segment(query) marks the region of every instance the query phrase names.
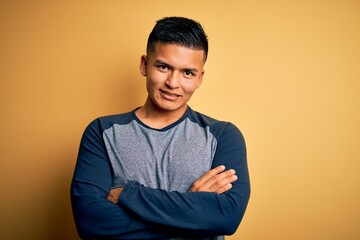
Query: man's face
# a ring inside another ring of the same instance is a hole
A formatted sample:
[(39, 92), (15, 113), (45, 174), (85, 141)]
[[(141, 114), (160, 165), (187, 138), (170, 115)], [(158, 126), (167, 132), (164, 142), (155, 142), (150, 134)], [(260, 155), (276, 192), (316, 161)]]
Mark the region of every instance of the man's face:
[(141, 60), (140, 69), (142, 75), (146, 76), (148, 96), (147, 103), (152, 105), (154, 108), (162, 111), (181, 112), (185, 111), (187, 103), (195, 91), (201, 84), (204, 72), (203, 68), (204, 64), (204, 54), (203, 50), (196, 50), (173, 44), (168, 44), (156, 43), (154, 51), (148, 53), (148, 56), (142, 56)]

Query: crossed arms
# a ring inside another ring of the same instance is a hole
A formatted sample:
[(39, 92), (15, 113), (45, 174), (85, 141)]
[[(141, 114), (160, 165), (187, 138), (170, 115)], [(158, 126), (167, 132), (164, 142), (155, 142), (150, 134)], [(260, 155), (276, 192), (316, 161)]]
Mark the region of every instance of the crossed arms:
[[(231, 189), (232, 185), (231, 183), (237, 180), (237, 176), (235, 174), (235, 170), (231, 169), (224, 172), (226, 166), (222, 165), (210, 170), (206, 173), (200, 178), (194, 182), (188, 192), (213, 192), (219, 194), (221, 194)], [(107, 199), (115, 204), (118, 204), (118, 199), (123, 189), (124, 188), (113, 188), (109, 193)]]
[[(233, 125), (229, 125), (223, 132), (221, 137), (232, 141), (220, 141), (213, 162), (212, 170), (207, 173), (194, 183), (187, 193), (174, 192), (168, 192), (161, 189), (154, 189), (146, 187), (136, 182), (129, 182), (122, 188), (111, 190), (112, 184), (112, 172), (102, 138), (99, 121), (95, 121), (86, 129), (81, 142), (78, 159), (71, 188), (72, 205), (76, 225), (80, 236), (85, 239), (101, 238), (124, 239), (166, 239), (174, 237), (201, 237), (231, 234), (235, 232), (244, 214), (250, 194), (250, 187), (246, 159), (246, 153), (244, 141), (241, 134)], [(224, 166), (232, 170), (224, 171)]]

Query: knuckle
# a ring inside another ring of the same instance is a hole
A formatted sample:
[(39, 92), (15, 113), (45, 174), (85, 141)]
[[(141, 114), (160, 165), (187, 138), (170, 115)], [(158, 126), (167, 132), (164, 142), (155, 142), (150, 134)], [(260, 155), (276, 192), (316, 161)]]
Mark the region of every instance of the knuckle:
[(207, 172), (206, 175), (209, 176), (213, 176), (217, 174), (218, 172), (216, 168), (214, 169), (213, 169)]

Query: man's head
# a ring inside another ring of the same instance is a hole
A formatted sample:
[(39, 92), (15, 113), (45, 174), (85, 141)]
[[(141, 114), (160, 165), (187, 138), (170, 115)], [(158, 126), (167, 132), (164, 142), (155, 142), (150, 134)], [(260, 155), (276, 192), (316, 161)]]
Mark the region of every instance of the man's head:
[(158, 21), (149, 37), (147, 48), (147, 55), (141, 56), (140, 69), (141, 74), (146, 77), (146, 84), (148, 93), (148, 97), (144, 106), (148, 112), (166, 113), (168, 117), (171, 116), (177, 118), (182, 116), (187, 107), (187, 103), (190, 99), (195, 91), (201, 85), (204, 73), (204, 65), (206, 60), (208, 48), (207, 38), (200, 24), (190, 19), (179, 17), (168, 17)]
[(201, 25), (197, 22), (191, 19), (183, 17), (166, 17), (157, 21), (157, 22), (149, 36), (147, 46), (147, 55), (155, 50), (155, 45), (159, 42), (163, 44), (173, 44), (192, 49), (199, 50), (203, 50), (204, 54), (203, 60), (205, 64), (207, 58), (208, 52), (208, 40), (206, 35)]

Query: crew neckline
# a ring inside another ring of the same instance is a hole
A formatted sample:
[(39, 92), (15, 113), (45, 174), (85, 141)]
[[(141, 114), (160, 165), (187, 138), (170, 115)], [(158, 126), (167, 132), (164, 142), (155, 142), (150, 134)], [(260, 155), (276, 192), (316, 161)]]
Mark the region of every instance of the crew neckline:
[(184, 120), (186, 118), (187, 118), (190, 108), (191, 107), (187, 106), (186, 110), (182, 116), (176, 121), (164, 127), (159, 129), (157, 128), (150, 127), (150, 126), (146, 124), (137, 117), (135, 113), (140, 107), (135, 108), (131, 113), (132, 113), (132, 115), (133, 119), (137, 122), (142, 126), (148, 129), (150, 129), (156, 131), (163, 132), (168, 130), (174, 127)]

